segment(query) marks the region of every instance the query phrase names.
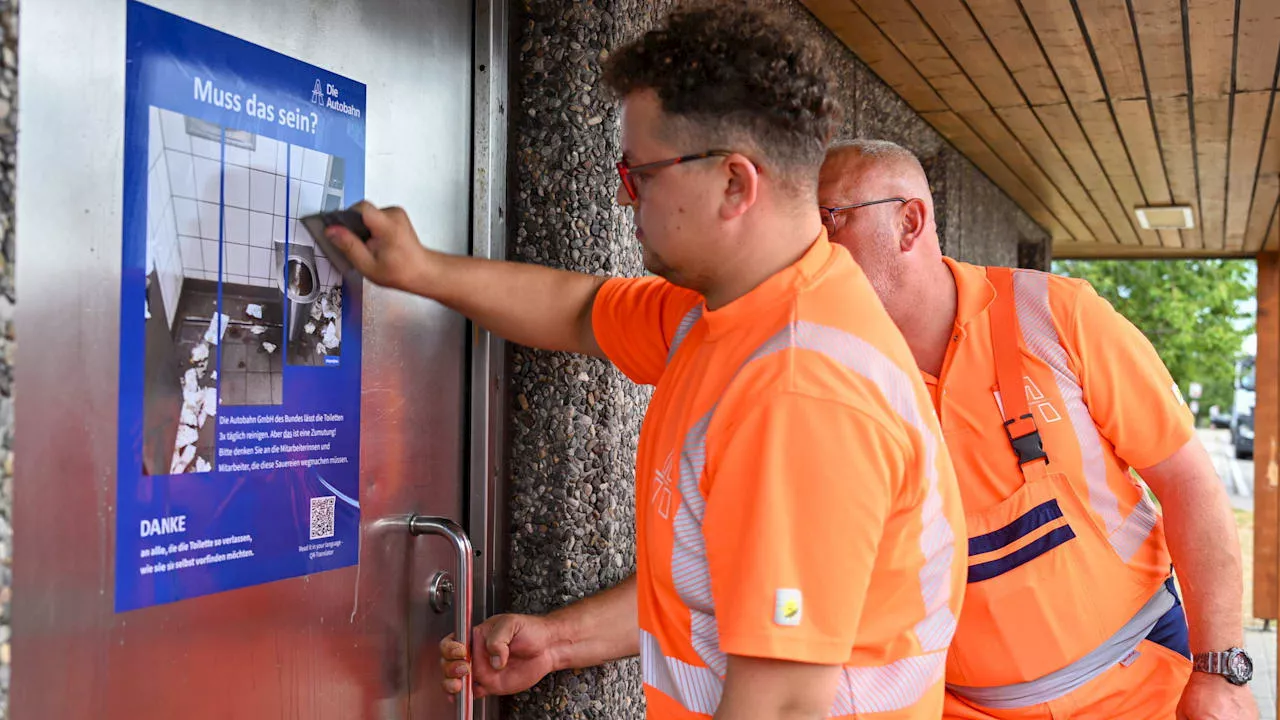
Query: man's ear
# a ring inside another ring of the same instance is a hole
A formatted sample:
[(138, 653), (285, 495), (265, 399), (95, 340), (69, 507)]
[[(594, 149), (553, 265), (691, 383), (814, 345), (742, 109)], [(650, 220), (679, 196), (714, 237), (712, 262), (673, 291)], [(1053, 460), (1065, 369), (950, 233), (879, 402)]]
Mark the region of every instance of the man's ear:
[(901, 230), (900, 239), (900, 248), (902, 252), (910, 252), (916, 243), (925, 233), (929, 220), (929, 211), (923, 200), (916, 198), (904, 202), (900, 211)]
[(746, 213), (757, 200), (761, 175), (760, 169), (748, 158), (735, 152), (722, 161), (722, 170), (725, 181), (723, 199), (720, 212), (721, 219), (728, 220), (736, 218)]

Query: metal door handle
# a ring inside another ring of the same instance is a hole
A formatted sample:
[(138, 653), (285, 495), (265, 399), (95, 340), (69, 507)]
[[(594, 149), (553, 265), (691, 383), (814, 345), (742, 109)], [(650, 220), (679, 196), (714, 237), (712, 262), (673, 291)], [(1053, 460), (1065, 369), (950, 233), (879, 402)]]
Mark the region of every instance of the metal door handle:
[[(456, 556), (456, 585), (454, 602), (455, 622), (454, 637), (469, 649), (472, 619), (473, 585), (473, 552), (472, 545), (465, 531), (455, 522), (447, 518), (415, 515), (408, 518), (409, 533), (414, 536), (437, 535), (445, 537), (453, 545)], [(456, 716), (458, 720), (473, 720), (473, 698), (472, 677), (469, 673), (462, 678), (463, 688), (456, 700), (457, 711)]]

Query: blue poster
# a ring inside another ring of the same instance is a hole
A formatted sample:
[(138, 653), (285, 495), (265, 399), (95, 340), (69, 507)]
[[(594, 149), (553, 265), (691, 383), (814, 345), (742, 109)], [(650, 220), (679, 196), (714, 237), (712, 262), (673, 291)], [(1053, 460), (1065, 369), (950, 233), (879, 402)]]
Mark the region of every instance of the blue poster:
[(361, 344), (361, 291), (359, 283), (346, 283), (297, 220), (312, 213), (346, 207), (364, 195), (365, 85), (131, 0), (128, 4), (116, 553), (115, 609), (120, 612), (352, 565), (358, 562)]

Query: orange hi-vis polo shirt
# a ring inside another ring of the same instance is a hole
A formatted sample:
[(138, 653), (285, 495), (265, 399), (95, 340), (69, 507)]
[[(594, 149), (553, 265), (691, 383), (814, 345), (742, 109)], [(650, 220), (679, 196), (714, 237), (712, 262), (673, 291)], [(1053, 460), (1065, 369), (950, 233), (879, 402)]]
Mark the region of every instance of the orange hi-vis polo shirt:
[(1179, 390), (1147, 339), (1084, 281), (1028, 270), (1014, 270), (1013, 282), (1025, 394), (1047, 456), (1050, 485), (1038, 489), (1023, 476), (1004, 427), (992, 341), (991, 306), (996, 294), (984, 268), (944, 258), (957, 283), (957, 318), (939, 378), (926, 377), (959, 481), (971, 540), (966, 603), (948, 662), (947, 681), (955, 686), (990, 687), (1027, 683), (1069, 666), (1110, 641), (1159, 593), (1171, 570), (1160, 513), (1129, 469), (1151, 467), (1171, 456), (1193, 437), (1193, 420)]
[(963, 515), (951, 467), (923, 384), (907, 347), (864, 276), (846, 252), (836, 252), (823, 233), (800, 260), (725, 307), (706, 311), (701, 296), (657, 278), (611, 280), (602, 287), (592, 308), (595, 337), (607, 356), (633, 381), (656, 386), (640, 435), (636, 473), (639, 616), (643, 676), (650, 718), (707, 718), (717, 712), (730, 655), (844, 666), (830, 717), (900, 719), (939, 718), (943, 700), (943, 670), (964, 588)]

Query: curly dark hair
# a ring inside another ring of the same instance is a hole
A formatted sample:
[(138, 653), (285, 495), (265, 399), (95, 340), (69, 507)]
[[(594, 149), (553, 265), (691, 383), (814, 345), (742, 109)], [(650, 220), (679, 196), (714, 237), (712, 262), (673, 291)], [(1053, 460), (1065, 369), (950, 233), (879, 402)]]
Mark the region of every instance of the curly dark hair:
[(717, 147), (756, 154), (755, 160), (805, 190), (814, 189), (827, 145), (839, 123), (841, 110), (834, 99), (836, 82), (817, 42), (771, 13), (738, 2), (688, 7), (671, 14), (664, 25), (614, 52), (605, 63), (604, 82), (620, 96), (648, 89), (655, 91), (666, 114), (675, 121), (667, 134)]

